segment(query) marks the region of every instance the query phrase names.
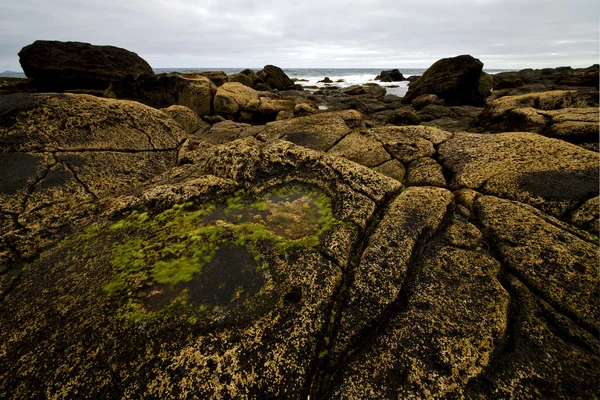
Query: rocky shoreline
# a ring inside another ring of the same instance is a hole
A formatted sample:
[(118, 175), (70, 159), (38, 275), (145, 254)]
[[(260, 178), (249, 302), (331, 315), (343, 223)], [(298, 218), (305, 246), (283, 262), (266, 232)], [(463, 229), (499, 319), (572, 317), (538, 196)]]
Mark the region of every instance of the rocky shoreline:
[[(583, 69), (562, 68), (486, 74), (482, 62), (468, 55), (439, 60), (410, 85), (406, 97), (391, 96), (378, 84), (306, 91), (276, 66), (229, 75), (219, 71), (155, 74), (145, 60), (125, 49), (74, 42), (39, 41), (21, 50), (20, 60), (28, 79), (0, 78), (0, 394), (2, 398), (458, 398), (595, 398), (600, 388), (599, 242), (598, 65)], [(404, 79), (400, 71), (382, 71), (381, 80)]]

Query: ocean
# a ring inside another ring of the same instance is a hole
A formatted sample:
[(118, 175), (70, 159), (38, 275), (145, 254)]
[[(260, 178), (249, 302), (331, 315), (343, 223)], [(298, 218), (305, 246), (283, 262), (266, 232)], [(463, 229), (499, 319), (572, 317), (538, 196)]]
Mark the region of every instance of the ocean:
[[(370, 82), (386, 87), (387, 93), (397, 95), (402, 97), (407, 93), (409, 81), (393, 82), (383, 82), (375, 81), (374, 78), (381, 73), (382, 70), (390, 70), (394, 68), (282, 68), (285, 73), (291, 78), (303, 79), (306, 82), (296, 82), (303, 86), (308, 87), (324, 87), (328, 86), (347, 87), (353, 85), (363, 85)], [(155, 73), (174, 72), (188, 72), (214, 70), (223, 71), (228, 74), (238, 73), (246, 68), (154, 68)], [(415, 75), (422, 75), (427, 68), (398, 68), (405, 78)], [(484, 69), (485, 72), (492, 74), (507, 71), (503, 69)], [(330, 84), (321, 83), (317, 82), (323, 79), (328, 76), (334, 83)], [(249, 68), (256, 72), (260, 71), (262, 67), (256, 68)]]

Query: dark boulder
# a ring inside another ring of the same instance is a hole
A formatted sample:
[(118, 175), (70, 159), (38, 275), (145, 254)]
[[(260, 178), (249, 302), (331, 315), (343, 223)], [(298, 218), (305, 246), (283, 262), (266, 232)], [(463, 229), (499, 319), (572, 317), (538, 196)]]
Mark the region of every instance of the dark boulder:
[(295, 84), (285, 73), (282, 69), (276, 66), (270, 65), (266, 65), (263, 70), (258, 73), (258, 76), (268, 85), (273, 89), (282, 90), (291, 90), (295, 88)]
[(413, 75), (406, 78), (406, 80), (407, 80), (411, 83), (415, 82), (422, 76), (420, 75)]
[[(425, 94), (436, 94), (445, 101), (446, 105), (483, 105), (487, 96), (489, 95), (491, 87), (491, 83), (488, 76), (482, 72), (483, 63), (469, 55), (462, 55), (457, 57), (441, 59), (428, 68), (419, 80), (410, 85), (408, 92), (404, 98), (404, 102), (409, 103), (418, 96)], [(482, 77), (485, 78), (482, 83)]]
[(333, 83), (333, 82), (329, 77), (325, 77), (323, 80), (317, 81), (320, 83)]
[(154, 73), (149, 64), (135, 53), (121, 48), (110, 46), (98, 46), (87, 43), (77, 42), (43, 41), (39, 40), (23, 48), (19, 53), (20, 63), (27, 77), (35, 80), (38, 88), (46, 90), (85, 89), (106, 89), (112, 81), (123, 78), (128, 75), (136, 76)]
[(385, 82), (394, 82), (407, 80), (406, 79), (398, 69), (392, 69), (394, 70), (382, 71), (381, 71), (380, 75), (379, 73), (380, 81)]

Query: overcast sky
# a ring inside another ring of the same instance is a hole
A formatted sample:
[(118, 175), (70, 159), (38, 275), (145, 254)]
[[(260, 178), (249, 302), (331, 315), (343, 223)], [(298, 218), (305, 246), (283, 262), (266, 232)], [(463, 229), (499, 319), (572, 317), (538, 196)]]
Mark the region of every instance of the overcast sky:
[(563, 66), (586, 67), (599, 61), (599, 0), (329, 0), (102, 0), (0, 0), (0, 70), (20, 70), (17, 54), (21, 48), (38, 39), (88, 42), (94, 44), (110, 44), (136, 52), (154, 67), (261, 67), (268, 63), (287, 68), (316, 67), (369, 67), (378, 68), (427, 67), (438, 59), (463, 54), (470, 54), (484, 62), (486, 68), (534, 68)]

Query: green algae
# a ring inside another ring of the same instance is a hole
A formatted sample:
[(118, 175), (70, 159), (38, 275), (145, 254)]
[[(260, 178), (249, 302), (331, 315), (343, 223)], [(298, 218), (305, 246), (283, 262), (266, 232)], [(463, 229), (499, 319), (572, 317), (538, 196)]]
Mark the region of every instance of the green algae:
[[(260, 250), (260, 243), (267, 242), (279, 251), (289, 251), (296, 247), (313, 248), (319, 245), (321, 236), (343, 222), (334, 217), (330, 197), (322, 193), (292, 186), (277, 188), (260, 197), (254, 197), (240, 190), (222, 202), (198, 205), (193, 202), (178, 204), (155, 215), (134, 211), (127, 217), (109, 226), (107, 231), (119, 241), (112, 245), (110, 262), (116, 273), (113, 279), (102, 288), (108, 296), (129, 298), (122, 314), (133, 320), (175, 306), (192, 308), (201, 314), (221, 303), (238, 303), (272, 289), (273, 283), (269, 276), (269, 260)], [(221, 277), (215, 269), (216, 262), (223, 270), (236, 263), (227, 262), (227, 254), (237, 253), (239, 267), (228, 272), (232, 276), (240, 275), (246, 281), (235, 281), (235, 288), (227, 283), (234, 278)], [(98, 233), (98, 227), (90, 227), (89, 235)], [(218, 298), (209, 297), (209, 293), (224, 293)], [(236, 248), (243, 249), (249, 256), (244, 256)]]

